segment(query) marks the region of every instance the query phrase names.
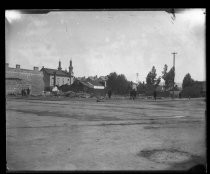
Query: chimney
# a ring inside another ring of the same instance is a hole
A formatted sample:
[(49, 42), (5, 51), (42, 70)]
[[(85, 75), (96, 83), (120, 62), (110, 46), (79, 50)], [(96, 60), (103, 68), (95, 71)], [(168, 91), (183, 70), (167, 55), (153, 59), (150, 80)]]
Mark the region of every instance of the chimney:
[(39, 68), (38, 67), (34, 67), (34, 71), (39, 71)]
[(44, 68), (44, 66), (41, 67)]
[(16, 69), (20, 69), (20, 65), (16, 64)]
[(5, 66), (7, 69), (9, 67), (9, 63), (6, 63)]

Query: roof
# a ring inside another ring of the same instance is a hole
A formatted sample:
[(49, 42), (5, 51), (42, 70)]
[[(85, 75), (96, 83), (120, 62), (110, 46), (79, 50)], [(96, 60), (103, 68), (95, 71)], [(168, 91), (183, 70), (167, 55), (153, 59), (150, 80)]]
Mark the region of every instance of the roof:
[(54, 75), (54, 72), (56, 72), (56, 75), (63, 76), (68, 76), (69, 78), (69, 73), (65, 71), (55, 69), (43, 68), (39, 71), (45, 71), (47, 74)]
[(76, 79), (80, 80), (84, 80), (86, 78), (84, 77), (77, 77)]
[(78, 81), (85, 86), (87, 86), (89, 88), (94, 88), (101, 89), (105, 87), (98, 81), (96, 81), (86, 80), (88, 79), (84, 80), (78, 80), (77, 78), (77, 82)]
[(85, 81), (82, 81), (89, 84), (93, 86), (104, 86), (97, 80), (91, 80), (87, 79), (89, 80), (86, 79)]
[(81, 81), (79, 82), (86, 86), (90, 88), (93, 88), (93, 85), (90, 84), (83, 81), (78, 80)]

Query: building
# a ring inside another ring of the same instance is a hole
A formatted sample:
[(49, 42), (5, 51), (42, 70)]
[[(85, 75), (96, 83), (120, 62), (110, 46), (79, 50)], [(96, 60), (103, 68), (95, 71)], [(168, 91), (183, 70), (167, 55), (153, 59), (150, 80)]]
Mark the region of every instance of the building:
[(63, 71), (61, 65), (61, 61), (59, 61), (58, 69), (54, 69), (44, 68), (44, 67), (40, 70), (43, 72), (44, 78), (44, 87), (45, 91), (51, 91), (54, 86), (58, 86), (59, 87), (63, 85), (69, 85), (73, 84), (74, 78), (73, 73), (73, 69), (72, 62), (70, 59), (69, 72), (65, 71)]
[(7, 62), (5, 68), (6, 72), (5, 76), (6, 84), (6, 94), (21, 94), (22, 89), (30, 89), (30, 94), (35, 95), (40, 95), (44, 89), (43, 74), (44, 73), (40, 72), (38, 67), (34, 67), (34, 69), (33, 70), (23, 69), (20, 68), (20, 65), (16, 65), (16, 68), (11, 68)]
[(99, 96), (99, 95), (101, 96), (105, 96), (105, 88), (103, 84), (98, 80), (93, 80), (87, 79), (83, 81), (77, 80), (75, 81), (73, 85), (72, 83), (72, 89), (76, 89), (73, 91), (78, 92), (83, 92), (92, 93)]
[(97, 75), (95, 76), (90, 76), (86, 78), (84, 77), (86, 76), (81, 77), (77, 77), (76, 79), (84, 82), (85, 81), (94, 82), (98, 82), (104, 86), (105, 88), (107, 86), (107, 82), (108, 78), (107, 76), (100, 76), (98, 79)]
[(68, 86), (70, 85), (62, 85), (59, 89), (64, 92), (70, 91), (77, 92), (82, 92), (92, 94), (94, 94), (98, 96), (100, 95), (101, 96), (105, 96), (105, 88), (103, 84), (99, 81), (98, 80), (94, 80), (94, 81), (87, 78), (88, 79), (82, 80), (75, 79), (72, 85)]

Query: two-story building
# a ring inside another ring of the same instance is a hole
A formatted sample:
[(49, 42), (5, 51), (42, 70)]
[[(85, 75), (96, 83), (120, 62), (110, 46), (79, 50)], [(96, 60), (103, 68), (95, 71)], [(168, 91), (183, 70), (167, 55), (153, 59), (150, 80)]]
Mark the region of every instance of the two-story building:
[(74, 79), (73, 70), (72, 62), (70, 59), (69, 72), (65, 71), (62, 70), (61, 65), (61, 61), (59, 61), (59, 64), (58, 69), (54, 69), (44, 68), (44, 67), (39, 71), (42, 71), (44, 76), (43, 78), (44, 80), (45, 91), (51, 91), (54, 86), (58, 86), (59, 87), (63, 85), (71, 85), (73, 83)]
[(6, 90), (6, 94), (13, 94), (18, 95), (16, 94), (21, 94), (21, 90), (26, 89), (30, 89), (30, 94), (33, 95), (40, 95), (44, 89), (43, 74), (44, 73), (40, 72), (38, 67), (34, 67), (34, 69), (33, 70), (25, 69), (21, 68), (20, 65), (16, 65), (16, 68), (9, 67), (9, 65), (7, 62), (5, 67), (6, 73), (5, 71)]

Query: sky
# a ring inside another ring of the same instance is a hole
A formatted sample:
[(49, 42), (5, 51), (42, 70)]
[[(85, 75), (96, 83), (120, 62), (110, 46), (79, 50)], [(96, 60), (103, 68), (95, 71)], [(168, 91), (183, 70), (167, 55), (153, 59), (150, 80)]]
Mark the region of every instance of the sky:
[(157, 76), (161, 76), (164, 65), (167, 64), (169, 70), (173, 65), (173, 57), (172, 52), (177, 52), (175, 60), (175, 64), (176, 72), (175, 81), (181, 83), (186, 74), (190, 72), (192, 79), (202, 81), (206, 79), (205, 34), (205, 18), (204, 9), (187, 9), (180, 13), (176, 14), (175, 20), (172, 19), (172, 15), (164, 11), (64, 11), (52, 12), (45, 14), (23, 14), (16, 10), (9, 10), (5, 11), (5, 27), (6, 61), (10, 67), (14, 67), (18, 64), (25, 69), (32, 69), (36, 65), (40, 70), (43, 66), (47, 68), (57, 69), (59, 60), (61, 61), (62, 70), (68, 69), (70, 59), (72, 60), (73, 70), (75, 77), (102, 76), (108, 75), (112, 72), (119, 74), (124, 74), (129, 81), (136, 81), (138, 72), (138, 81), (145, 81), (148, 73), (154, 65), (157, 71)]

